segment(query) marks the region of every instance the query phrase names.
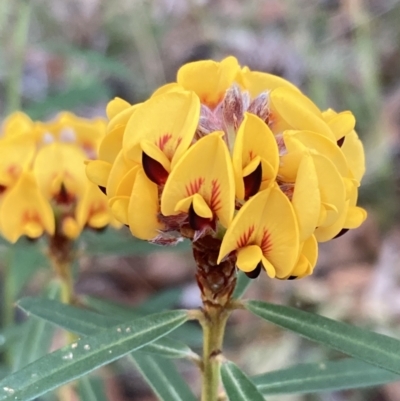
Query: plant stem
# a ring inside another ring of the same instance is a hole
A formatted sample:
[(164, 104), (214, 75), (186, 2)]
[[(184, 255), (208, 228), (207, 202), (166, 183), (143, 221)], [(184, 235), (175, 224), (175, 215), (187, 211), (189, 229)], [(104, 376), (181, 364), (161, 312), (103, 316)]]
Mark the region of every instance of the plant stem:
[(16, 23), (14, 27), (12, 39), (13, 57), (10, 67), (10, 75), (7, 84), (6, 100), (7, 114), (12, 112), (21, 108), (21, 82), (23, 71), (24, 61), (28, 36), (29, 23), (32, 1), (20, 0), (17, 7), (18, 13)]
[(217, 401), (218, 397), (218, 391), (220, 379), (220, 363), (217, 357), (221, 354), (226, 323), (230, 314), (230, 311), (224, 308), (211, 306), (204, 311), (205, 319), (200, 322), (203, 329), (203, 353), (202, 376), (202, 390), (201, 401)]

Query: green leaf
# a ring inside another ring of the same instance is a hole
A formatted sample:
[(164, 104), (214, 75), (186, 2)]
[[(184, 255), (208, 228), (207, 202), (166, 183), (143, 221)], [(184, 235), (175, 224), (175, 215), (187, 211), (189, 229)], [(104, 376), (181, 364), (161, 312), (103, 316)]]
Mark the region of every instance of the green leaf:
[(144, 354), (141, 352), (135, 352), (134, 354), (130, 354), (129, 358), (136, 366), (160, 400), (165, 401), (196, 401), (195, 397), (186, 383), (176, 369), (172, 361), (154, 356)]
[(79, 401), (108, 401), (106, 396), (104, 387), (103, 382), (100, 378), (89, 375), (79, 378), (77, 389), (79, 396)]
[(228, 397), (229, 401), (264, 401), (264, 397), (258, 390), (256, 386), (251, 381), (233, 362), (227, 361), (222, 364), (221, 369), (221, 375), (222, 381)]
[(298, 394), (303, 393), (313, 393), (327, 391), (333, 391), (375, 386), (386, 383), (400, 380), (400, 376), (393, 373), (376, 367), (365, 362), (350, 358), (341, 360), (318, 363), (302, 364), (285, 369), (269, 372), (252, 378), (258, 389), (265, 396), (270, 395), (294, 393)]
[[(53, 327), (41, 319), (34, 318), (27, 320), (26, 325), (22, 325), (23, 331), (22, 336), (18, 342), (14, 344), (13, 348), (14, 352), (12, 354), (13, 357), (12, 370), (15, 371), (39, 358), (48, 352), (54, 332)], [(43, 298), (43, 302), (52, 303), (54, 298), (59, 294), (59, 282), (51, 282), (44, 291), (44, 295), (50, 299)]]
[(234, 299), (238, 299), (242, 297), (250, 285), (252, 281), (249, 277), (247, 277), (245, 273), (241, 271), (240, 270), (237, 274), (237, 281), (235, 289), (233, 293), (233, 297)]
[[(146, 307), (147, 302), (140, 306), (135, 308), (111, 301), (90, 297), (85, 297), (85, 303), (92, 308), (105, 315), (116, 317), (126, 320), (141, 317), (147, 312), (148, 307)], [(199, 325), (191, 321), (192, 324), (185, 325), (180, 327), (173, 333), (172, 337), (185, 342), (192, 347), (200, 347), (202, 344), (202, 332)], [(176, 295), (181, 292), (177, 291)], [(161, 292), (160, 297), (163, 296)], [(152, 307), (154, 307), (153, 303)]]
[[(27, 297), (18, 302), (18, 306), (27, 312), (80, 335), (90, 335), (95, 334), (102, 330), (118, 325), (126, 320), (116, 317), (106, 316), (87, 310), (44, 299)], [(193, 353), (189, 347), (182, 343), (168, 338), (163, 338), (144, 347), (142, 351), (173, 358), (186, 358)]]
[(400, 341), (391, 337), (366, 330), (344, 323), (314, 314), (299, 310), (295, 308), (256, 301), (249, 301), (244, 305), (248, 310), (264, 319), (301, 335), (306, 338), (318, 342), (354, 357), (380, 367), (394, 372), (400, 374)]
[(27, 401), (35, 398), (70, 381), (80, 377), (99, 367), (116, 360), (125, 355), (167, 334), (185, 322), (188, 318), (187, 312), (182, 310), (159, 313), (143, 318), (101, 331), (95, 335), (81, 339), (72, 344), (45, 356), (15, 373), (0, 381), (0, 401)]

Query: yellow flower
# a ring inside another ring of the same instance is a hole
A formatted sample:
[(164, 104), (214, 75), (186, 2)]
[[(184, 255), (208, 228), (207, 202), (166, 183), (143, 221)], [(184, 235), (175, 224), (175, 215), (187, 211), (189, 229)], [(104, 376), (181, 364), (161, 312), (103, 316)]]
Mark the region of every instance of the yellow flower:
[(121, 222), (129, 226), (133, 236), (164, 245), (175, 244), (183, 237), (192, 240), (195, 259), (203, 272), (198, 278), (203, 283), (211, 267), (225, 269), (232, 262), (253, 279), (264, 269), (270, 277), (282, 279), (300, 278), (312, 273), (318, 258), (318, 241), (325, 241), (359, 226), (366, 218), (366, 212), (357, 205), (358, 188), (365, 170), (363, 148), (354, 130), (355, 118), (350, 112), (322, 111), (294, 85), (279, 77), (241, 67), (233, 56), (218, 62), (208, 60), (186, 64), (178, 71), (177, 80), (156, 90), (148, 101), (138, 105), (130, 105), (120, 99), (113, 99), (106, 108), (109, 119), (107, 134), (100, 145), (100, 160), (89, 162), (86, 173), (94, 183), (105, 188), (113, 214)]
[(85, 173), (85, 160), (96, 157), (100, 142), (105, 133), (106, 125), (103, 119), (88, 120), (77, 117), (70, 113), (61, 113), (55, 120), (45, 123), (32, 121), (22, 113), (18, 112), (8, 117), (3, 125), (3, 136), (0, 140), (0, 233), (11, 242), (17, 241), (19, 237), (25, 235), (31, 238), (37, 238), (45, 233), (49, 236), (61, 235), (74, 240), (86, 226), (98, 229), (106, 226), (115, 220), (108, 209), (108, 200), (98, 187), (89, 182)]

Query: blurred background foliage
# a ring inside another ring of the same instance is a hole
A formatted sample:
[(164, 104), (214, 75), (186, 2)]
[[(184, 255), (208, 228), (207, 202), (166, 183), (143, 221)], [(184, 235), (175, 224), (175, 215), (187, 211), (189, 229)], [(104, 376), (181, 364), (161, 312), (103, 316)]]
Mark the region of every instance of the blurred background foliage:
[[(361, 204), (368, 208), (369, 218), (361, 228), (321, 246), (320, 257), (314, 276), (295, 282), (270, 281), (265, 275), (252, 284), (246, 296), (292, 305), (400, 337), (400, 206), (400, 0), (390, 0), (102, 0), (0, 0), (0, 114), (1, 118), (20, 108), (34, 119), (50, 119), (63, 109), (88, 117), (103, 115), (108, 100), (117, 95), (133, 103), (142, 101), (157, 87), (174, 79), (177, 69), (185, 62), (209, 58), (220, 59), (229, 54), (235, 55), (242, 65), (282, 76), (296, 84), (322, 108), (353, 111), (357, 119), (357, 130), (364, 143), (367, 157), (367, 172), (361, 188)], [(170, 307), (197, 307), (200, 301), (194, 278), (195, 267), (187, 244), (171, 249), (162, 249), (134, 240), (125, 229), (120, 231), (86, 232), (79, 241), (80, 259), (75, 268), (76, 290), (92, 308), (108, 313), (134, 313), (135, 308), (156, 311)], [(33, 243), (22, 240), (13, 248), (1, 241), (2, 316), (0, 376), (46, 353), (49, 345), (55, 350), (61, 343), (43, 321), (25, 320), (22, 314), (11, 306), (22, 295), (40, 294), (51, 276), (40, 241)], [(228, 329), (225, 353), (252, 375), (302, 362), (320, 361), (341, 356), (259, 321), (242, 312), (235, 313)], [(137, 371), (126, 369), (121, 361), (102, 373), (103, 382), (94, 377), (79, 384), (77, 392), (81, 400), (102, 392), (103, 385), (107, 394), (94, 399), (150, 401), (154, 399)], [(327, 394), (278, 396), (279, 401), (398, 401), (400, 392), (400, 383), (393, 383), (377, 389), (345, 391)], [(187, 363), (179, 363), (178, 368), (195, 391), (199, 389), (197, 371)], [(189, 336), (195, 350), (200, 340), (198, 328), (189, 325), (181, 336)]]

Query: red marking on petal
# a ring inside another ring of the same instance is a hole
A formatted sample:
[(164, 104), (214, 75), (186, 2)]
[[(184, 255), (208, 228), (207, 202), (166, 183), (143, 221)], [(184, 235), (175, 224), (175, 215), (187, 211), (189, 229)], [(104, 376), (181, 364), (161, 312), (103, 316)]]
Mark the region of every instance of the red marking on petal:
[(68, 192), (64, 184), (62, 183), (60, 187), (60, 189), (58, 193), (53, 196), (53, 199), (57, 205), (70, 205), (74, 203), (76, 199), (76, 197), (72, 194), (68, 193)]
[(263, 234), (263, 235), (260, 246), (263, 254), (264, 255), (268, 254), (272, 247), (272, 245), (268, 231), (264, 229)]
[(211, 185), (212, 186), (211, 191), (210, 207), (212, 211), (216, 212), (217, 211), (221, 208), (221, 199), (220, 194), (221, 196), (220, 183), (216, 180), (212, 180)]
[(258, 263), (256, 267), (253, 271), (249, 272), (245, 272), (246, 276), (250, 278), (251, 279), (257, 279), (260, 274), (262, 270), (262, 262)]
[(161, 149), (159, 150), (164, 150), (165, 147), (168, 142), (172, 137), (172, 134), (166, 133), (168, 134), (164, 134), (160, 137), (158, 139), (156, 142), (156, 145)]
[(335, 237), (332, 238), (335, 239), (342, 236), (343, 235), (349, 231), (349, 229), (347, 229), (343, 228)]
[(203, 177), (198, 177), (190, 182), (186, 187), (187, 196), (191, 196), (199, 192), (199, 191), (201, 187), (204, 183), (205, 182), (205, 178)]
[(253, 225), (249, 227), (248, 228), (240, 237), (237, 242), (237, 249), (241, 248), (249, 244), (248, 243), (248, 242), (255, 229), (254, 225)]
[(345, 140), (345, 136), (344, 136), (337, 141), (337, 144), (339, 147), (343, 147), (342, 146)]
[(188, 212), (188, 219), (190, 227), (194, 230), (202, 230), (208, 227), (211, 227), (213, 219), (204, 218), (200, 216), (197, 215), (194, 210), (193, 204), (191, 204), (191, 205)]
[(256, 169), (251, 173), (247, 176), (243, 178), (244, 182), (245, 190), (245, 198), (246, 200), (252, 196), (254, 196), (259, 190), (261, 185), (262, 179), (262, 167), (261, 162), (260, 162)]
[(4, 193), (7, 189), (7, 187), (3, 185), (0, 184), (0, 195)]
[(149, 156), (144, 152), (142, 152), (142, 163), (143, 169), (146, 175), (150, 180), (158, 185), (164, 185), (168, 177), (168, 173), (162, 165), (157, 161)]

